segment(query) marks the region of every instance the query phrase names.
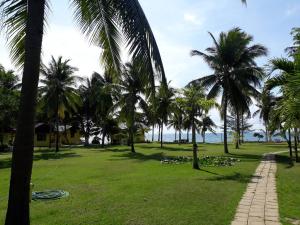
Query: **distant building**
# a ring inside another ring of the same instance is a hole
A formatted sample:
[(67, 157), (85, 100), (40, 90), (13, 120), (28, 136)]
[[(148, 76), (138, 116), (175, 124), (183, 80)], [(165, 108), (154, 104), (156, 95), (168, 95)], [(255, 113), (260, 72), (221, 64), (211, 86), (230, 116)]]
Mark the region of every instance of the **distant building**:
[[(37, 123), (35, 127), (34, 146), (37, 147), (52, 147), (50, 146), (56, 143), (56, 128), (46, 123)], [(67, 125), (65, 126), (60, 126), (58, 127), (59, 133), (59, 145), (76, 145), (81, 144), (81, 134), (80, 129), (74, 126)]]

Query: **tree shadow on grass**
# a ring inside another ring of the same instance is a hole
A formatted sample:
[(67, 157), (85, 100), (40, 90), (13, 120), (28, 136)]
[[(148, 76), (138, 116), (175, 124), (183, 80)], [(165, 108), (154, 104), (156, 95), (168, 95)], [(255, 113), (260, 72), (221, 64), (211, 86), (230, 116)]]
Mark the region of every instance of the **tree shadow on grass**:
[(40, 154), (35, 154), (33, 158), (34, 161), (45, 160), (55, 160), (68, 158), (81, 157), (80, 155), (73, 152), (68, 152), (64, 153), (60, 152), (59, 153), (51, 152), (44, 152)]
[(115, 158), (113, 159), (109, 159), (113, 161), (118, 160), (134, 159), (138, 161), (144, 162), (145, 161), (151, 160), (160, 161), (164, 158), (166, 157), (163, 152), (159, 153), (156, 153), (148, 155), (140, 153), (134, 153), (128, 152), (130, 153), (125, 153), (121, 155), (117, 155), (111, 156)]
[[(253, 178), (255, 177), (251, 175), (247, 175), (235, 172), (234, 174), (230, 175), (220, 175), (213, 177), (205, 179), (202, 180), (213, 181), (235, 181), (241, 183), (247, 183), (251, 182), (251, 178)], [(257, 178), (259, 178), (258, 176)]]
[[(276, 159), (276, 162), (285, 166), (285, 168), (289, 169), (294, 167), (294, 164), (291, 164), (291, 162), (289, 156), (283, 155), (275, 155)], [(294, 163), (296, 163), (295, 161)]]

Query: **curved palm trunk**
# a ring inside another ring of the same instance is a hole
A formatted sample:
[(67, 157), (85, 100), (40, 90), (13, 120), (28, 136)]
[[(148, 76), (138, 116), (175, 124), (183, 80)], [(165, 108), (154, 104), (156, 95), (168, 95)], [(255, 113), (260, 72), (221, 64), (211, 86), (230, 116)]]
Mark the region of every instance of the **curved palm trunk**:
[(200, 169), (199, 166), (198, 162), (198, 158), (197, 153), (198, 149), (196, 141), (196, 128), (195, 123), (193, 118), (192, 131), (192, 136), (193, 152), (193, 169)]
[(207, 143), (206, 142), (206, 134), (205, 133), (207, 132), (202, 132), (203, 144)]
[(5, 224), (8, 225), (30, 225), (29, 195), (31, 175), (32, 171), (34, 136), (34, 125), (36, 104), (37, 90), (39, 78), (40, 60), (43, 32), (43, 28), (45, 5), (45, 0), (27, 0), (27, 20), (26, 27), (25, 50), (25, 57), (20, 104), (20, 108), (15, 142), (15, 146), (12, 157), (11, 175), (8, 205)]
[(296, 159), (296, 162), (299, 162), (298, 149), (298, 139), (297, 141), (298, 130), (296, 127), (294, 130), (295, 134), (294, 135), (294, 147)]
[(161, 144), (161, 148), (163, 148), (163, 123), (162, 121), (161, 128), (161, 139), (160, 137)]
[(227, 138), (227, 105), (228, 103), (227, 100), (228, 102), (227, 98), (227, 94), (225, 93), (224, 107), (223, 111), (224, 123), (224, 153), (227, 153), (225, 154), (229, 153), (228, 149)]

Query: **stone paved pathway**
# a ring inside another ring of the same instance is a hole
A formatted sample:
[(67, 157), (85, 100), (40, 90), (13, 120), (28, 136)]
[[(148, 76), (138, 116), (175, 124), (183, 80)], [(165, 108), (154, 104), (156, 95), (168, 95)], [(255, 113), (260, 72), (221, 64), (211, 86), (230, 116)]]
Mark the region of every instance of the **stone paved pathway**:
[(277, 166), (276, 167), (275, 156), (276, 155), (270, 154), (264, 156), (263, 160), (257, 168), (255, 173), (251, 181), (248, 185), (247, 189), (240, 202), (236, 212), (235, 218), (231, 225), (281, 225), (279, 217), (277, 196), (276, 187), (276, 182), (275, 178)]

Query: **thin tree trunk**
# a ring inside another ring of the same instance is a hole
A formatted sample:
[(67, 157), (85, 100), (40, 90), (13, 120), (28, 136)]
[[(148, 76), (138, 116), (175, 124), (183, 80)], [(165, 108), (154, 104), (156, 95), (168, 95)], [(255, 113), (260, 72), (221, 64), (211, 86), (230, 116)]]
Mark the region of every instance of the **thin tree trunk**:
[(244, 136), (243, 138), (244, 134), (244, 113), (243, 111), (241, 115), (242, 117), (242, 121), (241, 119), (242, 124), (241, 125), (240, 134), (241, 134), (239, 139), (239, 143), (241, 146), (244, 142)]
[(288, 129), (288, 144), (289, 148), (290, 160), (290, 164), (293, 165), (293, 155), (292, 150), (291, 135), (291, 129)]
[(154, 133), (155, 125), (153, 123), (152, 130), (152, 142), (154, 142)]
[(59, 122), (58, 107), (58, 98), (57, 100), (56, 115), (56, 123), (55, 121), (56, 125), (56, 149), (55, 151), (56, 153), (59, 152)]
[(236, 110), (236, 135), (237, 135), (236, 139), (235, 148), (238, 149), (239, 149), (240, 135), (240, 119), (238, 110)]
[(161, 139), (160, 137), (161, 144), (161, 148), (163, 148), (163, 123), (162, 121), (161, 128)]
[(230, 152), (228, 150), (227, 137), (227, 103), (228, 105), (227, 98), (227, 94), (225, 93), (224, 107), (223, 111), (224, 121), (224, 151), (226, 154)]
[(298, 143), (297, 139), (298, 131), (296, 127), (294, 130), (295, 134), (294, 135), (294, 151), (295, 149), (296, 162), (299, 162), (298, 151)]
[(160, 123), (158, 123), (158, 129), (159, 127), (158, 134), (158, 142), (160, 142), (160, 138), (161, 128)]
[(175, 130), (175, 143), (177, 140), (177, 130)]
[(268, 133), (268, 125), (265, 123), (266, 137), (266, 142), (268, 143), (269, 142), (268, 135), (269, 131)]
[(29, 195), (33, 160), (34, 130), (34, 125), (36, 105), (37, 91), (39, 78), (41, 50), (43, 35), (43, 28), (45, 4), (45, 0), (27, 0), (27, 18), (26, 27), (24, 67), (23, 74), (18, 123), (15, 143), (15, 147), (13, 152), (12, 159), (10, 185), (8, 205), (5, 223), (7, 225), (30, 225)]
[(203, 144), (207, 143), (206, 142), (205, 132), (202, 132)]
[(187, 130), (187, 141), (189, 144), (189, 127)]
[(179, 129), (179, 144), (181, 144), (181, 126)]
[(194, 120), (194, 119), (193, 117), (192, 126), (192, 136), (193, 152), (193, 169), (200, 169), (199, 166), (198, 162), (198, 158), (197, 154), (198, 148), (196, 141), (196, 128)]
[(133, 153), (135, 153), (134, 142), (134, 138), (133, 125), (131, 128), (131, 136), (130, 134), (131, 138), (130, 136), (131, 151)]
[(101, 143), (102, 141), (101, 146), (103, 149), (105, 145), (105, 139), (106, 133), (107, 132), (103, 131), (102, 138)]

